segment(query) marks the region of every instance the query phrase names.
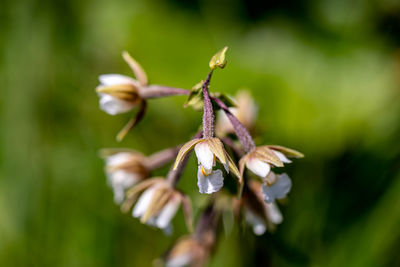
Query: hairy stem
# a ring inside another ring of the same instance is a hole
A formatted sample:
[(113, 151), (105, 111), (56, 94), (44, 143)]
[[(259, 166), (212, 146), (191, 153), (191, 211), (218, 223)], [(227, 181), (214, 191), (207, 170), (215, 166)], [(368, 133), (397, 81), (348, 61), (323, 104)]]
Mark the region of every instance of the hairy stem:
[(185, 89), (156, 85), (151, 85), (140, 89), (139, 93), (142, 98), (146, 99), (153, 98), (157, 98), (169, 96), (178, 95), (189, 95), (190, 91)]
[(251, 151), (256, 147), (254, 142), (250, 134), (244, 125), (232, 114), (227, 106), (220, 99), (213, 97), (212, 99), (225, 113), (229, 119), (232, 125), (239, 140), (246, 152), (250, 152)]
[(208, 90), (208, 88), (213, 71), (211, 70), (208, 75), (202, 86), (203, 98), (204, 103), (203, 120), (203, 138), (210, 138), (214, 137), (214, 114), (212, 105), (210, 97)]
[(151, 171), (161, 167), (166, 164), (170, 162), (175, 158), (178, 153), (180, 148), (182, 145), (177, 146), (172, 148), (168, 148), (157, 152), (145, 158), (145, 165), (147, 169)]

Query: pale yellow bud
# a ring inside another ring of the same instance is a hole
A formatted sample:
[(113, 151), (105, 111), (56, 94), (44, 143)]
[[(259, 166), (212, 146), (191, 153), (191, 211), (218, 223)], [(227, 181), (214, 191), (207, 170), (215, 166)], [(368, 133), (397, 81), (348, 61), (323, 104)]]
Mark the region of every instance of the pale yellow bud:
[(210, 68), (213, 70), (217, 68), (217, 67), (222, 69), (226, 66), (227, 62), (225, 56), (226, 52), (228, 48), (226, 45), (225, 47), (216, 53), (211, 59), (209, 63)]

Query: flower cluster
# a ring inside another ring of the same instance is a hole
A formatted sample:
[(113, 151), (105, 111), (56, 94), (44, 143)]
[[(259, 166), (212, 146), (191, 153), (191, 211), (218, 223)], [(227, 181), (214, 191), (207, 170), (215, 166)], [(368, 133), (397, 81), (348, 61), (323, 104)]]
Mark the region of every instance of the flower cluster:
[[(227, 46), (213, 56), (209, 63), (210, 71), (205, 79), (190, 90), (159, 85), (149, 85), (147, 76), (143, 69), (126, 51), (122, 55), (137, 79), (117, 74), (100, 75), (100, 85), (95, 89), (100, 98), (100, 108), (111, 115), (129, 112), (139, 106), (138, 111), (116, 137), (120, 142), (131, 129), (144, 118), (148, 99), (178, 95), (188, 95), (188, 100), (184, 106), (202, 110), (202, 130), (186, 143), (165, 149), (148, 156), (130, 149), (105, 149), (100, 152), (106, 163), (105, 170), (109, 185), (113, 188), (115, 204), (121, 205), (121, 210), (125, 212), (131, 211), (133, 218), (139, 218), (141, 222), (163, 230), (167, 234), (172, 231), (171, 221), (180, 207), (182, 207), (190, 234), (179, 239), (162, 260), (168, 266), (201, 266), (207, 262), (208, 257), (214, 250), (218, 236), (218, 226), (222, 218), (221, 214), (230, 210), (236, 219), (246, 221), (252, 228), (255, 235), (263, 235), (267, 230), (271, 231), (284, 220), (276, 201), (286, 198), (292, 187), (292, 182), (288, 175), (275, 173), (275, 169), (292, 162), (290, 158), (300, 158), (304, 156), (299, 152), (285, 147), (274, 145), (256, 145), (250, 133), (254, 129), (257, 110), (249, 91), (239, 91), (235, 101), (218, 92), (210, 92), (210, 82), (214, 72), (225, 67)], [(197, 170), (191, 170), (192, 176), (197, 176), (197, 184), (200, 194), (210, 194), (210, 200), (193, 229), (191, 201), (188, 196), (176, 188), (185, 168), (190, 154), (194, 150), (198, 164)], [(153, 177), (151, 172), (175, 160), (165, 177)], [(237, 188), (224, 186), (224, 178), (235, 178)], [(216, 121), (215, 113), (219, 111)]]

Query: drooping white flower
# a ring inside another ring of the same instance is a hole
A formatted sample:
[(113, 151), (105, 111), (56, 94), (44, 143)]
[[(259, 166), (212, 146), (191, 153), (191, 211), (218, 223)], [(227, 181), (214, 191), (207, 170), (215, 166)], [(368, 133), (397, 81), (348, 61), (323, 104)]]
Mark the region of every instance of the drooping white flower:
[(156, 203), (158, 197), (163, 188), (157, 185), (154, 185), (143, 192), (132, 211), (132, 216), (136, 218), (141, 218), (143, 222), (161, 229), (166, 229), (170, 227), (170, 222), (175, 215), (179, 207), (180, 203), (180, 198), (165, 192), (165, 194), (169, 194), (167, 201), (160, 206), (158, 211), (152, 212)]
[(216, 170), (212, 171), (207, 176), (204, 172), (202, 166), (198, 166), (198, 173), (197, 175), (198, 179), (198, 183), (197, 183), (199, 190), (200, 193), (211, 194), (218, 191), (222, 188), (223, 184), (223, 179), (224, 181), (223, 175), (221, 170)]
[(138, 199), (132, 211), (132, 216), (136, 218), (140, 218), (141, 222), (162, 229), (166, 234), (171, 233), (172, 229), (170, 222), (177, 212), (178, 208), (182, 204), (184, 213), (189, 229), (191, 228), (191, 212), (190, 203), (185, 195), (171, 187), (171, 185), (161, 178), (153, 178), (140, 183), (133, 188), (134, 194), (130, 197), (135, 198), (136, 194), (143, 190), (143, 192)]
[(112, 187), (114, 194), (114, 200), (116, 204), (121, 204), (125, 198), (125, 191), (140, 181), (147, 177), (148, 173), (146, 169), (143, 165), (144, 157), (140, 154), (132, 151), (130, 152), (120, 152), (110, 155), (105, 158), (106, 164), (105, 171), (107, 176), (108, 184)]
[(288, 156), (297, 158), (301, 158), (304, 155), (297, 151), (283, 147), (279, 146), (262, 146), (258, 147), (251, 151), (242, 158), (239, 163), (240, 169), (241, 174), (243, 175), (245, 165), (250, 171), (251, 171), (258, 176), (265, 179), (270, 172), (272, 166), (278, 167), (282, 167), (286, 163), (291, 163), (291, 160), (288, 159)]
[(122, 170), (118, 170), (108, 175), (108, 179), (109, 183), (113, 190), (114, 194), (114, 202), (117, 204), (121, 204), (123, 201), (125, 197), (125, 191), (132, 186), (137, 183), (140, 179), (136, 174), (131, 173), (127, 173), (127, 172)]
[(197, 175), (198, 179), (198, 185), (200, 193), (205, 193), (210, 194), (219, 190), (220, 190), (223, 185), (223, 176), (221, 170), (213, 170), (217, 158), (228, 173), (230, 169), (238, 178), (241, 183), (241, 176), (235, 164), (226, 151), (220, 139), (216, 138), (206, 138), (204, 139), (194, 139), (183, 145), (178, 154), (173, 168), (176, 169), (187, 153), (194, 148), (199, 164)]
[(262, 193), (264, 197), (265, 202), (270, 203), (274, 202), (277, 199), (281, 199), (286, 197), (286, 196), (290, 191), (292, 184), (291, 180), (287, 174), (282, 174), (280, 175), (276, 175), (276, 182), (271, 185), (266, 184), (268, 183), (264, 183), (262, 186)]

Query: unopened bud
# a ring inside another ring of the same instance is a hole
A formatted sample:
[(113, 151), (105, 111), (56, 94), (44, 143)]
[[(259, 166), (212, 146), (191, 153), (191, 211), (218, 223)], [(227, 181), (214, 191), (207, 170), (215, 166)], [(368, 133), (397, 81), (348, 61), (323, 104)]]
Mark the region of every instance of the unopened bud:
[(226, 52), (228, 48), (226, 45), (225, 47), (216, 53), (211, 59), (209, 63), (210, 68), (213, 70), (217, 68), (217, 67), (222, 69), (226, 66), (227, 62), (225, 56)]

